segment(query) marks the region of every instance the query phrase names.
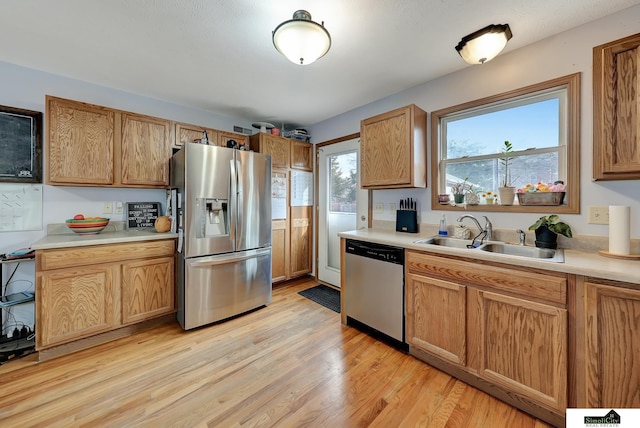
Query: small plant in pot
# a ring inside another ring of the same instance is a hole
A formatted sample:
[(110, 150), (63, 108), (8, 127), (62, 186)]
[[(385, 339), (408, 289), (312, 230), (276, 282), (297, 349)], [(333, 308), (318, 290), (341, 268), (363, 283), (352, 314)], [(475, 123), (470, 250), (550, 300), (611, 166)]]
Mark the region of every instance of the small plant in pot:
[(500, 205), (513, 205), (515, 194), (515, 188), (511, 184), (511, 180), (509, 170), (510, 163), (513, 158), (511, 155), (513, 151), (513, 146), (507, 139), (501, 149), (501, 155), (500, 162), (502, 163), (504, 170), (503, 186), (498, 189), (500, 196)]
[(529, 227), (529, 230), (534, 230), (536, 237), (535, 246), (541, 248), (546, 248), (557, 249), (557, 235), (560, 234), (571, 239), (572, 235), (572, 231), (570, 226), (563, 222), (559, 221), (559, 216), (554, 214), (555, 215), (544, 216), (540, 217), (534, 224)]
[(466, 190), (470, 188), (467, 182), (468, 180), (468, 176), (462, 181), (458, 182), (451, 187), (451, 191), (454, 196), (454, 203), (463, 203)]

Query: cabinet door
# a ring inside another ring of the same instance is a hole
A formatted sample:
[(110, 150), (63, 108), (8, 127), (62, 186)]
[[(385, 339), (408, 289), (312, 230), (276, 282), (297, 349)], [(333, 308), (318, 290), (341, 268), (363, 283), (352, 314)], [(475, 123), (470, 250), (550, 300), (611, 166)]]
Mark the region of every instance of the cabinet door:
[(313, 171), (313, 154), (314, 152), (312, 143), (294, 140), (290, 140), (290, 150), (291, 168), (299, 169), (309, 171)]
[(74, 269), (67, 269), (43, 273), (38, 278), (37, 285), (36, 314), (37, 348), (41, 349), (111, 330), (116, 322), (114, 315), (117, 311), (115, 282), (117, 277), (117, 265), (103, 265)]
[(175, 130), (174, 145), (180, 147), (189, 142), (194, 142), (194, 140), (201, 140), (203, 135), (203, 131), (207, 130), (207, 136), (210, 145), (218, 145), (219, 137), (218, 132), (212, 129), (198, 126), (181, 123), (175, 123)]
[(640, 290), (635, 290), (589, 282), (585, 282), (586, 302), (586, 389), (587, 401), (585, 407), (599, 408), (604, 407), (639, 408), (640, 402)]
[(245, 149), (249, 150), (249, 136), (242, 134), (232, 133), (219, 131), (218, 136), (217, 145), (224, 147), (228, 147), (227, 144), (228, 140), (235, 140), (238, 146), (245, 145)]
[(408, 274), (406, 284), (406, 334), (407, 340), (410, 345), (431, 353), (441, 358), (460, 365), (466, 365), (466, 287), (452, 282), (410, 274)]
[(287, 270), (288, 265), (287, 261), (288, 247), (286, 220), (272, 220), (272, 282), (276, 282), (285, 280), (289, 278)]
[(290, 140), (282, 137), (264, 133), (260, 133), (252, 136), (252, 141), (258, 141), (258, 152), (272, 156), (272, 168), (290, 168)]
[(175, 311), (175, 283), (174, 268), (175, 262), (173, 256), (126, 263), (122, 264), (122, 323), (127, 324), (142, 321)]
[(361, 184), (363, 188), (372, 187), (380, 187), (407, 186), (411, 185), (411, 124), (410, 111), (406, 109), (399, 109), (392, 112), (361, 121)]
[(469, 311), (468, 316), (469, 336), (475, 335), (477, 342), (477, 349), (469, 348), (469, 353), (477, 353), (477, 369), (480, 376), (489, 381), (503, 386), (517, 393), (558, 410), (564, 410), (567, 406), (567, 311), (556, 307), (490, 292), (469, 288)]
[(635, 35), (593, 48), (594, 120), (594, 137), (593, 144), (594, 178), (606, 180), (640, 179), (640, 99), (638, 95), (640, 88), (640, 60), (640, 33)]
[(310, 273), (312, 269), (312, 236), (313, 232), (312, 227), (312, 207), (308, 206), (302, 207), (291, 207), (291, 215), (290, 222), (291, 232), (290, 257), (291, 267), (290, 269), (291, 277), (295, 277)]
[(170, 124), (167, 120), (145, 116), (122, 113), (122, 183), (126, 185), (164, 187), (168, 186), (169, 180), (169, 160), (171, 156)]
[(48, 138), (46, 138), (46, 171), (48, 184), (77, 185), (111, 185), (114, 181), (114, 145), (115, 115), (114, 111), (101, 107), (47, 96), (47, 126)]

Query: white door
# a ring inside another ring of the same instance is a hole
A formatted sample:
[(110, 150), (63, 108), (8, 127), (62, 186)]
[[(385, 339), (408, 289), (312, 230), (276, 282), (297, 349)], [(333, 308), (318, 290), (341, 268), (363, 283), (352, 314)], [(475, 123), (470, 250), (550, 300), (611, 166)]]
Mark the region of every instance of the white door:
[(360, 190), (359, 157), (359, 138), (324, 146), (318, 149), (319, 190), (318, 259), (318, 280), (340, 287), (340, 240), (337, 233), (344, 231), (365, 228), (368, 224), (368, 190)]

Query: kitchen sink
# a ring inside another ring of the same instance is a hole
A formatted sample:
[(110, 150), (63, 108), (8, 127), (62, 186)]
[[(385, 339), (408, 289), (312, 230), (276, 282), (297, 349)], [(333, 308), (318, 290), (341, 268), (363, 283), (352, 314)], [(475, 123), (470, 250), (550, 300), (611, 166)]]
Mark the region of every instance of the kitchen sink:
[(562, 249), (549, 249), (534, 247), (503, 243), (486, 243), (477, 248), (479, 251), (483, 251), (498, 254), (537, 259), (556, 262), (564, 262), (564, 255)]
[(564, 254), (562, 249), (547, 249), (506, 243), (494, 241), (486, 242), (481, 245), (477, 241), (475, 248), (471, 247), (472, 241), (463, 239), (448, 237), (436, 236), (413, 241), (415, 244), (419, 244), (440, 246), (453, 248), (468, 249), (471, 251), (482, 251), (495, 254), (499, 254), (559, 263), (564, 262)]
[(437, 236), (439, 237), (434, 237), (422, 239), (413, 242), (417, 244), (422, 244), (443, 246), (457, 248), (467, 248), (471, 245), (472, 241), (457, 238), (445, 237)]

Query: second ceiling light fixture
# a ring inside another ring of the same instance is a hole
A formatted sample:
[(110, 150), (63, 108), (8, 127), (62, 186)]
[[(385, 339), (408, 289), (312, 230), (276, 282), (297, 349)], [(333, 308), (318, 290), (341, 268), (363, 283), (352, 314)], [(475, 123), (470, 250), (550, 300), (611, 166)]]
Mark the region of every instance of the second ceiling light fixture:
[(470, 64), (483, 64), (489, 61), (498, 55), (503, 50), (507, 43), (512, 37), (512, 33), (508, 24), (501, 24), (497, 25), (493, 24), (464, 37), (455, 48), (463, 59)]

